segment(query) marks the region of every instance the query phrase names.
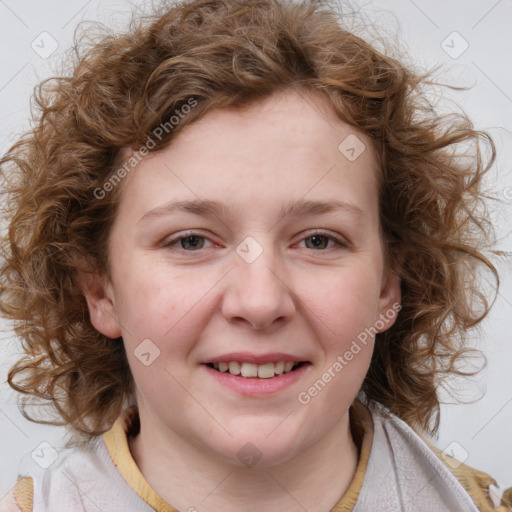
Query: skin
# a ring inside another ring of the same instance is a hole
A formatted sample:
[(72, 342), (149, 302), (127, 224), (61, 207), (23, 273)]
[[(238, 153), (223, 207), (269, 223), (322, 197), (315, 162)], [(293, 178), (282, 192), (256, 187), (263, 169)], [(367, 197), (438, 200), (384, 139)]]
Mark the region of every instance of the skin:
[[(395, 318), (383, 317), (400, 299), (399, 280), (385, 265), (379, 226), (377, 174), (379, 169), (371, 141), (337, 118), (324, 99), (305, 92), (286, 91), (245, 109), (215, 110), (185, 128), (167, 148), (144, 159), (123, 182), (120, 206), (110, 237), (111, 277), (97, 275), (88, 281), (86, 293), (92, 322), (99, 331), (112, 338), (122, 336), (137, 389), (142, 432), (128, 441), (134, 459), (147, 481), (164, 500), (182, 512), (194, 507), (200, 512), (277, 510), (326, 512), (334, 507), (348, 487), (356, 469), (358, 453), (350, 432), (349, 411), (371, 362), (373, 339), (305, 406), (296, 398), (324, 374), (362, 332), (380, 320), (378, 331), (389, 329)], [(208, 358), (236, 351), (256, 353), (285, 352), (312, 363), (298, 382), (271, 396), (247, 397), (220, 384), (200, 364)], [(220, 200), (228, 209), (224, 215), (205, 218), (189, 213), (144, 215), (172, 200)], [(284, 204), (300, 199), (321, 201), (340, 200), (358, 208), (295, 217), (279, 213)], [(349, 134), (356, 134), (367, 148), (355, 161), (349, 161), (337, 148)], [(250, 264), (235, 251), (248, 235), (254, 238), (264, 251)], [(145, 338), (159, 348), (160, 355), (147, 367), (133, 353)], [(255, 466), (247, 467), (236, 454), (250, 441), (262, 456)], [(187, 242), (188, 230), (194, 230), (196, 247)], [(315, 228), (327, 237), (313, 238)], [(174, 245), (163, 244), (174, 237)]]

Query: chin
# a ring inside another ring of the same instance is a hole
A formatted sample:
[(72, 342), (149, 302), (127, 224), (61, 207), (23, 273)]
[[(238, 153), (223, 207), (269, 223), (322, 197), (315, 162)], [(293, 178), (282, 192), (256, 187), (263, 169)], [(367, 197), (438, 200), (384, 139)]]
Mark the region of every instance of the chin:
[(255, 434), (251, 442), (251, 435), (241, 437), (230, 441), (226, 449), (219, 453), (217, 445), (216, 450), (217, 454), (226, 462), (237, 467), (253, 470), (263, 469), (275, 467), (286, 463), (292, 459), (300, 451), (300, 447), (292, 445), (289, 439), (284, 443), (280, 443), (265, 437), (265, 434)]

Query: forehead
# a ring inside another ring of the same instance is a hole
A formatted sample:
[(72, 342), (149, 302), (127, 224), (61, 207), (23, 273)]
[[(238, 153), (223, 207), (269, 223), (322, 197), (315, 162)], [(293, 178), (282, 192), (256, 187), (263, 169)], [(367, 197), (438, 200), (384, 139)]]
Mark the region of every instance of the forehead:
[(256, 203), (262, 206), (301, 199), (349, 199), (361, 203), (364, 208), (377, 200), (378, 161), (373, 143), (367, 137), (339, 119), (325, 98), (302, 91), (285, 91), (242, 109), (219, 109), (211, 111), (198, 121), (185, 127), (168, 147), (148, 156), (130, 174), (123, 184), (123, 194), (130, 197), (130, 210), (148, 208), (173, 199), (219, 199), (229, 203), (241, 213)]

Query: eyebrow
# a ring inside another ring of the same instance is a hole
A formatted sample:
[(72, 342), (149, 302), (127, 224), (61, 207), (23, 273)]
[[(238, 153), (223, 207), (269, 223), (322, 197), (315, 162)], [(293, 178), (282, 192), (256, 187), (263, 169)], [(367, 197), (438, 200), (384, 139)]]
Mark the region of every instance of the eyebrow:
[[(159, 217), (182, 212), (204, 217), (220, 217), (229, 215), (230, 209), (224, 204), (217, 201), (209, 200), (194, 200), (192, 201), (172, 201), (164, 205), (155, 208), (145, 213), (138, 222), (142, 224), (155, 217)], [(359, 217), (363, 216), (363, 210), (354, 204), (341, 201), (326, 201), (328, 202), (305, 200), (301, 199), (299, 200), (290, 202), (282, 208), (279, 213), (280, 217), (290, 216), (295, 217), (310, 215), (319, 215), (341, 210), (344, 210)]]

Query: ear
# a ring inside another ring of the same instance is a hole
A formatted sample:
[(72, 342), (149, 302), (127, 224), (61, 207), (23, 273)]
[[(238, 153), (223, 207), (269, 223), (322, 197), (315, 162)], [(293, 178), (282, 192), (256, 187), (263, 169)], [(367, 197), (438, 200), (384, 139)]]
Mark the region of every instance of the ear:
[(399, 271), (404, 260), (404, 254), (397, 254), (391, 264), (388, 264), (384, 270), (381, 286), (381, 291), (379, 299), (379, 318), (376, 322), (377, 332), (383, 332), (390, 328), (394, 323), (401, 308), (401, 280), (399, 276)]
[(82, 291), (87, 302), (88, 306), (91, 323), (99, 332), (110, 338), (117, 338), (121, 336), (121, 329), (118, 321), (117, 316), (112, 285), (105, 275), (98, 272), (95, 266), (91, 261), (87, 261), (78, 266), (78, 277)]

